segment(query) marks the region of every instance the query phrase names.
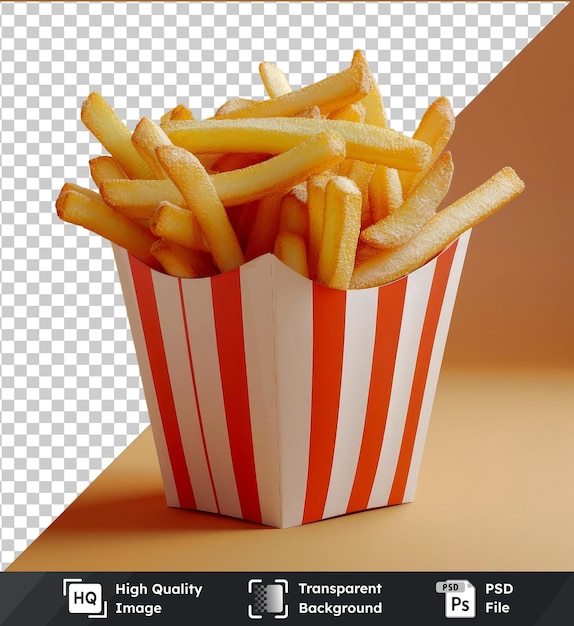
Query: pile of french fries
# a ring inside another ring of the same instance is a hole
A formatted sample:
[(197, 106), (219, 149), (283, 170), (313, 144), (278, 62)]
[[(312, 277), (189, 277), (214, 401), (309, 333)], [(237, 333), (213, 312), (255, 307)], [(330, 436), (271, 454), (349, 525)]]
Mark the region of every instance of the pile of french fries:
[(453, 156), (445, 149), (456, 123), (449, 101), (441, 96), (428, 107), (411, 138), (390, 128), (379, 87), (362, 52), (357, 50), (348, 69), (294, 91), (284, 73), (275, 65), (264, 61), (259, 69), (268, 97), (262, 100), (229, 99), (210, 118), (198, 121), (183, 103), (168, 112), (156, 123), (144, 116), (132, 133), (101, 95), (92, 92), (82, 106), (81, 120), (110, 154), (90, 159), (90, 172), (97, 191), (66, 182), (55, 204), (60, 219), (82, 226), (123, 247), (154, 269), (183, 278), (198, 278), (229, 271), (259, 256), (270, 252), (301, 275), (335, 289), (369, 288), (392, 282), (423, 265), (464, 232), (516, 197), (525, 187), (511, 167), (505, 167), (479, 186), (447, 207), (440, 207), (453, 177)]

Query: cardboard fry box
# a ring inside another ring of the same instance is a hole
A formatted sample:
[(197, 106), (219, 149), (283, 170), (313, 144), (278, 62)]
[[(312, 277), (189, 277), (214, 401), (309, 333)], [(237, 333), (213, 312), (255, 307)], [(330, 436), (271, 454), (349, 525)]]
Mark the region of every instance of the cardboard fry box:
[(229, 273), (202, 279), (178, 279), (152, 270), (116, 245), (114, 251), (132, 330), (168, 505), (217, 513), (277, 527), (289, 527), (357, 511), (412, 501), (450, 320), (470, 232), (466, 233), (437, 257), (407, 277), (380, 288), (340, 291), (323, 287), (293, 272), (269, 253)]

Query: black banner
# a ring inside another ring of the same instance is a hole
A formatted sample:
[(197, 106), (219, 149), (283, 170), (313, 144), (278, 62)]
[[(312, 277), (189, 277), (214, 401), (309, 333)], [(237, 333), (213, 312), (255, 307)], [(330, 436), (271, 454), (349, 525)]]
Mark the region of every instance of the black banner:
[(556, 626), (563, 623), (574, 623), (574, 573), (428, 572), (423, 573), (333, 572), (317, 572), (207, 573), (203, 572), (165, 573), (79, 572), (37, 573), (1, 572), (0, 577), (0, 626), (93, 626), (147, 624), (152, 626), (215, 623), (244, 625), (273, 623), (334, 625), (388, 624), (399, 626), (407, 624), (452, 624), (455, 619), (468, 619), (474, 625)]

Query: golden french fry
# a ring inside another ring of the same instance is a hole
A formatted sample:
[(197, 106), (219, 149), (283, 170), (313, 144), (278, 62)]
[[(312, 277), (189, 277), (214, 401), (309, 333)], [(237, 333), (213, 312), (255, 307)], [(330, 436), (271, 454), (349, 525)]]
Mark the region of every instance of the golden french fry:
[(383, 100), (378, 85), (362, 52), (358, 49), (354, 54), (351, 65), (360, 66), (365, 68), (371, 83), (371, 88), (368, 94), (360, 101), (365, 107), (364, 123), (382, 127), (388, 127), (388, 122)]
[(138, 152), (146, 162), (157, 179), (163, 179), (168, 177), (157, 159), (156, 150), (157, 147), (165, 145), (172, 145), (172, 142), (162, 129), (149, 118), (144, 117), (137, 124), (131, 137), (132, 142)]
[(157, 148), (158, 159), (168, 175), (175, 184), (184, 198), (188, 207), (195, 215), (208, 244), (216, 265), (223, 272), (235, 269), (245, 261), (244, 256), (236, 236), (223, 205), (220, 200), (211, 178), (204, 168), (194, 155), (184, 149), (173, 146), (162, 146)]
[(202, 164), (207, 171), (211, 173), (214, 173), (213, 167), (220, 159), (226, 155), (226, 153), (195, 153), (195, 155)]
[(300, 111), (293, 115), (293, 117), (298, 118), (322, 118), (321, 110), (317, 106), (313, 106), (306, 109)]
[(311, 175), (325, 171), (342, 161), (345, 156), (345, 142), (337, 133), (323, 132), (313, 135), (302, 143), (285, 152), (265, 161), (247, 168), (212, 175), (213, 183), (222, 202), (226, 207), (256, 200), (268, 195), (287, 190), (304, 181)]
[(182, 104), (179, 104), (171, 111), (169, 119), (172, 120), (189, 120), (194, 119), (193, 113), (189, 108)]
[(105, 203), (120, 213), (132, 219), (141, 220), (150, 219), (154, 211), (161, 202), (166, 201), (187, 209), (185, 200), (173, 181), (169, 178), (160, 180), (103, 180), (100, 186), (100, 193)]
[(316, 274), (321, 244), (325, 198), (325, 188), (329, 179), (334, 175), (327, 173), (311, 176), (307, 181), (308, 228), (308, 265), (310, 278), (314, 278)]
[(239, 210), (237, 218), (234, 227), (237, 236), (242, 249), (245, 249), (251, 231), (252, 225), (255, 219), (258, 205), (257, 201), (253, 201), (233, 208)]
[(334, 120), (345, 120), (350, 122), (361, 123), (365, 122), (366, 108), (361, 102), (355, 102), (355, 103), (345, 106), (330, 113), (328, 118)]
[(370, 91), (371, 84), (370, 79), (364, 67), (360, 66), (355, 66), (304, 87), (270, 99), (258, 101), (248, 106), (224, 113), (218, 112), (216, 116), (219, 119), (276, 117), (287, 117), (312, 106), (318, 106), (323, 114), (327, 114), (331, 111), (361, 99)]
[(391, 214), (361, 232), (361, 240), (374, 247), (383, 248), (394, 248), (405, 243), (420, 230), (429, 219), (433, 216), (449, 189), (454, 169), (451, 152), (444, 152), (424, 178), (419, 183), (401, 206)]
[(390, 129), (341, 120), (336, 120), (309, 118), (265, 118), (261, 119), (214, 120), (171, 122), (164, 124), (162, 128), (173, 143), (194, 153), (215, 152), (255, 152), (273, 154), (285, 152), (320, 132), (329, 131), (338, 133), (346, 142), (347, 158), (382, 164), (399, 169), (418, 171), (424, 167), (431, 154), (431, 146)]
[(197, 219), (193, 213), (189, 210), (165, 201), (159, 203), (151, 217), (150, 224), (150, 231), (157, 236), (191, 249), (208, 252), (209, 248)]
[(370, 181), (374, 171), (375, 165), (354, 159), (347, 175), (358, 187), (362, 197), (362, 205), (361, 228), (365, 228), (371, 224), (372, 220), (369, 203), (369, 197), (368, 190)]
[(355, 259), (355, 268), (373, 256), (381, 253), (381, 248), (375, 248), (364, 243), (359, 239)]
[(90, 172), (92, 179), (98, 188), (104, 180), (123, 179), (127, 179), (128, 177), (115, 160), (111, 156), (103, 155), (92, 159), (89, 162)]
[(72, 183), (66, 182), (63, 186), (61, 190), (60, 195), (68, 191), (74, 191), (83, 195), (91, 199), (96, 201), (103, 202), (101, 195), (97, 192), (88, 188)]
[(216, 112), (216, 116), (225, 115), (244, 108), (253, 104), (255, 101), (249, 99), (241, 98), (232, 98), (219, 107)]
[(273, 253), (286, 265), (296, 272), (307, 278), (309, 277), (307, 261), (307, 253), (305, 239), (301, 236), (292, 232), (285, 231), (278, 234), (275, 241)]
[(268, 62), (262, 62), (259, 66), (259, 71), (264, 85), (268, 95), (272, 98), (283, 95), (292, 91), (292, 89), (286, 76), (276, 65)]
[(192, 260), (187, 253), (192, 252), (171, 242), (160, 239), (151, 246), (151, 252), (161, 265), (166, 273), (176, 277), (187, 278), (197, 278), (202, 276), (193, 264)]
[[(313, 135), (306, 141), (283, 153), (258, 164), (238, 170), (212, 174), (211, 179), (219, 198), (224, 206), (233, 206), (259, 199), (268, 195), (287, 190), (304, 181), (310, 176), (327, 170), (343, 160), (345, 156), (345, 145), (343, 139), (335, 133), (325, 132)], [(186, 208), (186, 201), (176, 185), (169, 179), (163, 180), (123, 180), (103, 181), (100, 191), (105, 202), (117, 210), (135, 219), (149, 219), (159, 203), (165, 200)]]
[(433, 216), (414, 237), (400, 247), (380, 252), (356, 267), (351, 282), (351, 288), (367, 288), (382, 285), (402, 277), (420, 267), (431, 259), (464, 232), (477, 224), (519, 195), (524, 190), (524, 184), (512, 168), (505, 167), (490, 178), (484, 183)]
[(210, 168), (212, 172), (220, 172), (231, 171), (237, 169), (241, 169), (261, 162), (269, 158), (270, 154), (260, 153), (228, 153), (221, 156), (212, 164)]
[(325, 201), (321, 247), (318, 261), (317, 280), (321, 283), (335, 289), (348, 289), (354, 267), (356, 250), (360, 232), (362, 199), (360, 191), (354, 182), (347, 178), (334, 175), (328, 182), (325, 189)]
[(402, 186), (400, 180), (398, 170), (377, 163), (369, 184), (368, 195), (372, 221), (376, 223), (397, 209), (403, 202)]
[(159, 265), (151, 253), (151, 247), (157, 238), (146, 228), (118, 213), (101, 201), (93, 199), (79, 192), (71, 190), (62, 192), (56, 202), (57, 215), (64, 221), (81, 226), (93, 232), (126, 249), (149, 266), (159, 270)]
[(161, 116), (160, 120), (160, 124), (161, 124), (170, 120), (185, 120), (194, 119), (193, 114), (189, 108), (182, 104), (178, 104), (175, 108), (169, 110)]
[(275, 194), (263, 198), (257, 201), (257, 206), (246, 246), (245, 256), (247, 261), (251, 260), (267, 253), (273, 252), (274, 244), (278, 230), (279, 221), (282, 197), (282, 194)]
[(118, 163), (123, 171), (132, 179), (154, 179), (153, 173), (146, 162), (139, 154), (133, 145), (131, 139), (131, 132), (109, 104), (100, 94), (94, 92), (89, 95), (82, 105), (81, 118), (84, 124)]
[(307, 193), (306, 184), (300, 184), (292, 189), (282, 197), (281, 203), (278, 232), (289, 232), (297, 234), (307, 241), (309, 228), (309, 212), (307, 202)]
[(179, 245), (174, 242), (160, 239), (153, 244), (151, 251), (155, 258), (159, 261), (165, 272), (173, 276), (184, 278), (195, 278), (212, 276), (219, 273), (213, 262), (211, 255), (207, 253), (187, 248)]
[(171, 118), (171, 114), (174, 109), (168, 109), (160, 118), (160, 125), (166, 122), (168, 122)]
[(424, 168), (417, 174), (401, 172), (400, 177), (405, 199), (436, 160), (446, 146), (454, 130), (455, 124), (455, 116), (449, 100), (445, 97), (439, 97), (427, 109), (413, 135), (413, 139), (423, 142), (432, 147), (432, 153)]

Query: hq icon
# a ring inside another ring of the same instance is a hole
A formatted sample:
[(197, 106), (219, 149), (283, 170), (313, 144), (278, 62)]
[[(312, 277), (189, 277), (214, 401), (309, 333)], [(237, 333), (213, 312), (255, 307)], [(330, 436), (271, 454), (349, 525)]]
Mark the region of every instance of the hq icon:
[(93, 583), (83, 582), (82, 579), (63, 579), (63, 595), (68, 598), (68, 611), (72, 614), (84, 614), (91, 618), (107, 618), (107, 601), (103, 601), (103, 589), (101, 583)]

